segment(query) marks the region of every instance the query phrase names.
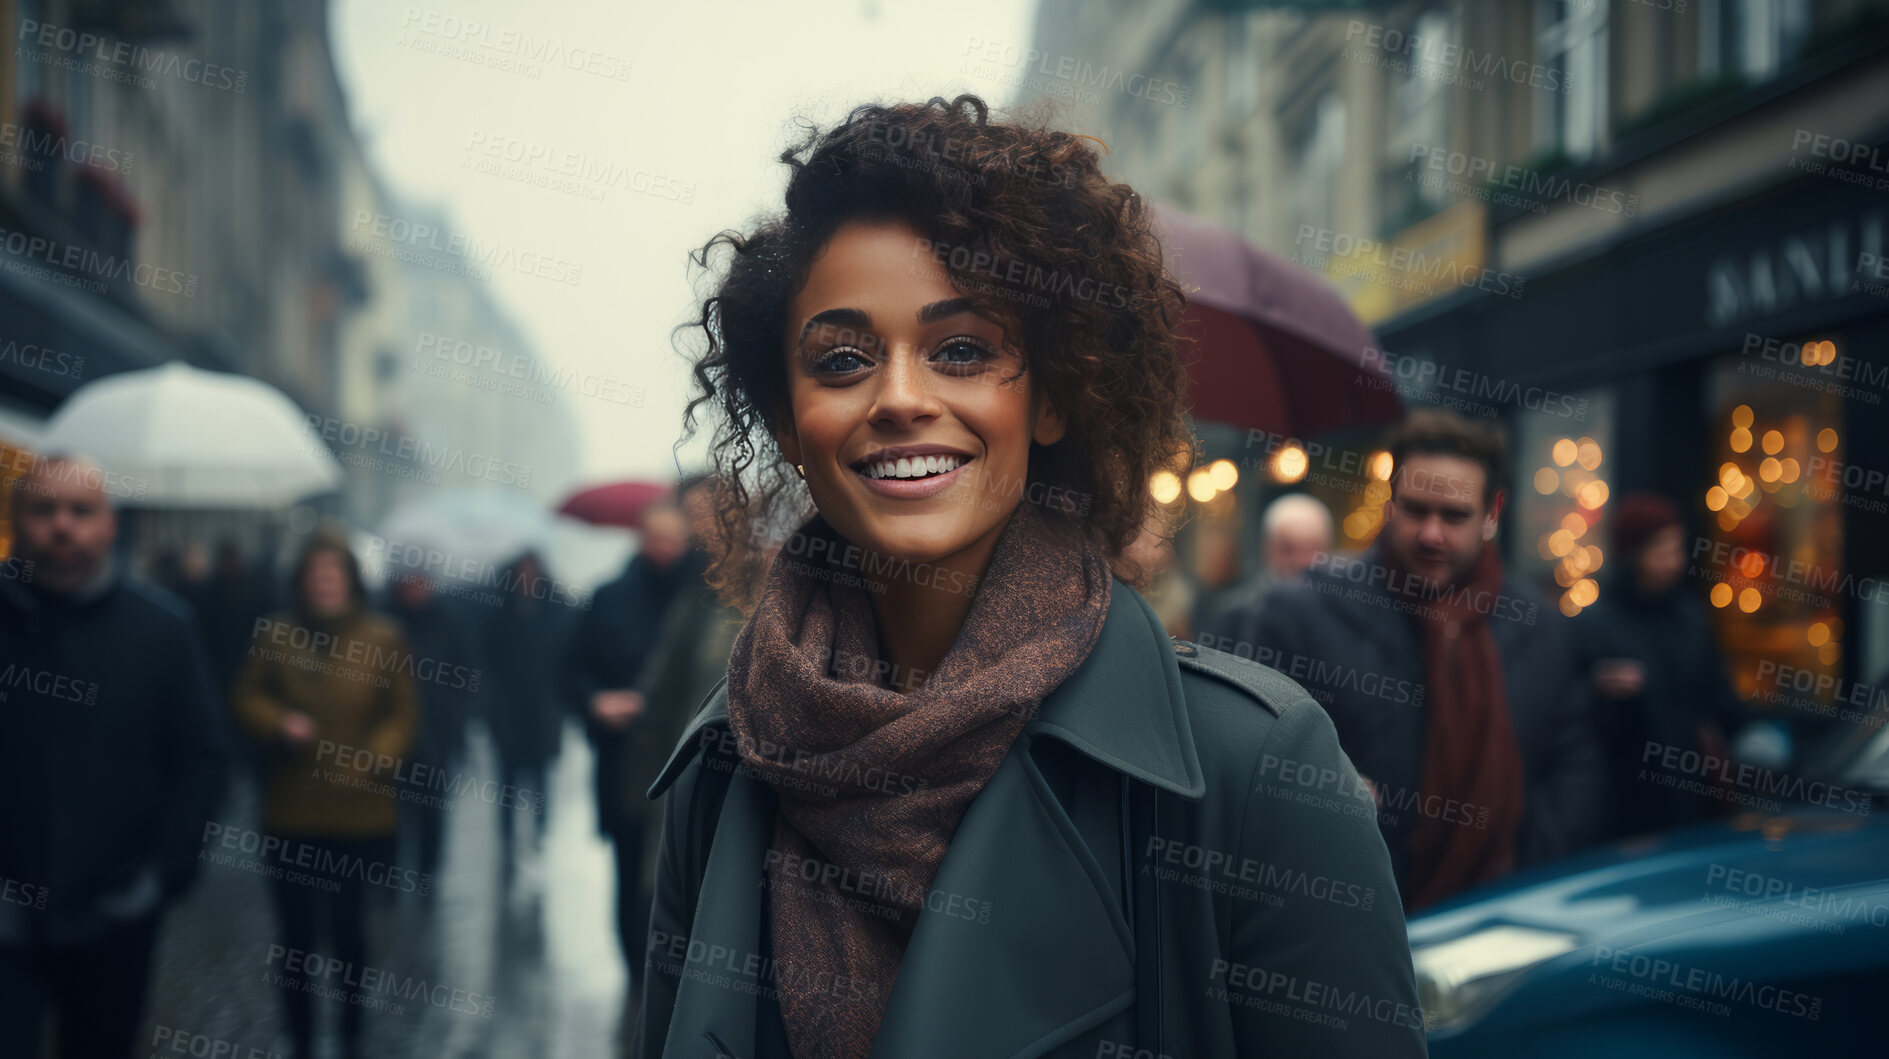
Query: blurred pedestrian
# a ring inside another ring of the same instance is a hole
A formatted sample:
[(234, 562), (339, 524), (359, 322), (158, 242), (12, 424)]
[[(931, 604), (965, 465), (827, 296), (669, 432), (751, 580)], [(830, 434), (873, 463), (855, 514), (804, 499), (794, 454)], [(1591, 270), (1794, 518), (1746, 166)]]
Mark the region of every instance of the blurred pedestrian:
[(1333, 520), (1327, 505), (1307, 493), (1289, 493), (1272, 500), (1261, 517), (1262, 549), (1260, 569), (1223, 597), (1223, 603), (1198, 624), (1196, 637), (1201, 644), (1238, 654), (1237, 644), (1246, 643), (1250, 657), (1255, 627), (1266, 596), (1275, 589), (1298, 584), (1320, 556), (1330, 556), (1333, 542)]
[(1254, 657), (1300, 680), (1331, 714), (1347, 756), (1373, 785), (1405, 906), (1413, 911), (1525, 865), (1562, 855), (1597, 839), (1604, 819), (1606, 768), (1567, 620), (1529, 585), (1504, 573), (1495, 539), (1506, 492), (1507, 456), (1500, 434), (1449, 412), (1415, 412), (1389, 439), (1393, 470), (1382, 530), (1361, 563), (1315, 563), (1304, 584), (1269, 595), (1253, 630)]
[[(433, 677), (418, 683), (419, 724), (410, 758), (425, 769), (422, 775), (443, 777), (451, 784), (464, 758), (467, 721), (484, 677), (478, 666), (471, 633), (437, 595), (431, 578), (423, 571), (396, 571), (389, 586), (387, 608), (416, 657), (427, 661), (424, 670)], [(414, 835), (418, 870), (435, 875), (440, 865), (449, 806), (418, 798), (404, 802), (402, 832)]]
[(1585, 665), (1596, 695), (1596, 722), (1606, 748), (1611, 798), (1607, 835), (1620, 836), (1665, 830), (1713, 816), (1722, 803), (1689, 792), (1644, 784), (1636, 779), (1646, 746), (1676, 747), (1724, 759), (1730, 746), (1724, 732), (1741, 711), (1704, 608), (1685, 581), (1687, 563), (1686, 536), (1680, 509), (1663, 495), (1635, 491), (1622, 498), (1611, 514), (1610, 578), (1598, 601), (1582, 611), (1575, 621)]
[[(263, 797), (262, 821), (266, 836), (281, 843), (283, 861), (309, 867), (271, 879), (282, 946), (292, 952), (317, 953), (355, 967), (367, 965), (367, 898), (370, 880), (384, 880), (392, 890), (424, 893), (431, 881), (395, 867), (398, 789), (413, 774), (407, 761), (419, 721), (412, 651), (392, 622), (368, 609), (358, 564), (343, 537), (323, 532), (310, 537), (292, 571), (292, 608), (258, 619), (248, 657), (233, 692), (232, 707), (246, 731), (274, 751)], [(284, 961), (284, 1001), (296, 1058), (308, 1057), (314, 1035), (315, 1010), (301, 961)], [(343, 1003), (340, 1034), (348, 1056), (361, 1055), (363, 1006)]]
[[(655, 806), (647, 793), (672, 753), (686, 726), (725, 675), (729, 654), (744, 617), (738, 609), (722, 601), (703, 576), (680, 585), (660, 624), (660, 634), (635, 682), (630, 717), (616, 742), (622, 754), (614, 812), (620, 819), (638, 821), (624, 832), (641, 829), (645, 837), (644, 848), (638, 859), (619, 858), (619, 872), (636, 871), (635, 891), (624, 896), (633, 912), (627, 934), (632, 939), (643, 938), (652, 894), (654, 853), (659, 830), (654, 819)], [(703, 572), (715, 536), (714, 511), (716, 479), (694, 475), (679, 482), (675, 495), (687, 521), (688, 550), (677, 562), (678, 568)], [(631, 994), (642, 979), (641, 961), (631, 965)]]
[(617, 869), (617, 927), (632, 979), (641, 972), (647, 905), (639, 901), (650, 810), (625, 797), (633, 724), (648, 707), (636, 689), (650, 655), (661, 638), (664, 619), (673, 601), (701, 580), (705, 560), (691, 548), (688, 521), (672, 500), (653, 504), (643, 512), (640, 548), (621, 576), (599, 589), (581, 620), (571, 646), (566, 676), (569, 701), (584, 708), (586, 732), (595, 753), (596, 800), (600, 830), (613, 840)]
[(500, 807), (501, 878), (509, 886), (516, 865), (515, 836), (522, 827), (533, 847), (542, 840), (543, 814), (548, 811), (547, 782), (551, 763), (559, 753), (565, 712), (559, 697), (560, 666), (572, 632), (573, 609), (557, 590), (535, 551), (525, 551), (506, 566), (500, 582), (505, 588), (503, 602), (487, 619), (481, 653), (490, 689), (481, 695), (488, 707), (487, 720), (496, 748), (502, 783), (518, 792), (513, 805)]
[(53, 455), (40, 460), (13, 485), (12, 520), (16, 553), (0, 566), (0, 853), (0, 1052), (37, 1057), (48, 1010), (54, 1015), (58, 1056), (121, 1059), (130, 1053), (141, 1020), (154, 942), (163, 913), (185, 891), (197, 869), (203, 823), (217, 812), (228, 762), (215, 720), (216, 692), (191, 613), (174, 595), (124, 577), (111, 555), (118, 524), (97, 465), (79, 456)]

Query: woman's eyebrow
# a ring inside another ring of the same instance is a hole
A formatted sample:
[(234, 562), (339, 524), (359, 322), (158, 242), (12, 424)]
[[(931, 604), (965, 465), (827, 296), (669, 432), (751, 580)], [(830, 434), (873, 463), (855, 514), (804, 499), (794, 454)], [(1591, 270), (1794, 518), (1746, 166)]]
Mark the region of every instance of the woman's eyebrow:
[(831, 325), (861, 330), (869, 329), (871, 325), (871, 317), (866, 311), (854, 308), (834, 308), (817, 313), (807, 320), (799, 336), (799, 341), (804, 341), (808, 334), (818, 326)]
[(918, 322), (923, 325), (964, 313), (973, 311), (973, 304), (969, 298), (959, 297), (932, 303), (923, 307), (918, 314)]

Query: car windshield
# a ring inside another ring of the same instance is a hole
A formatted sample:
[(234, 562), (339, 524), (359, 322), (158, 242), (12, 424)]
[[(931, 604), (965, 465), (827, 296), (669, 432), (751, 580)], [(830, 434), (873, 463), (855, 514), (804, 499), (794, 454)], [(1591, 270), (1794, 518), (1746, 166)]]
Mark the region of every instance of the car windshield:
[(1889, 700), (1877, 705), (1864, 720), (1854, 727), (1833, 735), (1807, 755), (1807, 772), (1854, 789), (1889, 795)]

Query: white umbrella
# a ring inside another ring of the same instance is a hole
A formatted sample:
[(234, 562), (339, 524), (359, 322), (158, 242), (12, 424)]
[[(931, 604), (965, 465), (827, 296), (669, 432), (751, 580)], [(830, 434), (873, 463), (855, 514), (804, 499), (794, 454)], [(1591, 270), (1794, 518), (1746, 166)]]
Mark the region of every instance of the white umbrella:
[(549, 512), (521, 493), (491, 489), (448, 489), (395, 509), (382, 525), (383, 542), (378, 547), (389, 567), (421, 568), (438, 576), (474, 579), (492, 564), (509, 560), (530, 549), (544, 555), (550, 548), (553, 524)]
[(337, 488), (343, 470), (291, 400), (272, 386), (247, 376), (205, 371), (174, 361), (155, 368), (111, 375), (80, 387), (50, 420), (39, 448), (45, 452), (73, 451), (93, 457), (117, 482), (108, 481), (107, 489), (127, 503), (163, 507), (222, 508), (278, 507)]

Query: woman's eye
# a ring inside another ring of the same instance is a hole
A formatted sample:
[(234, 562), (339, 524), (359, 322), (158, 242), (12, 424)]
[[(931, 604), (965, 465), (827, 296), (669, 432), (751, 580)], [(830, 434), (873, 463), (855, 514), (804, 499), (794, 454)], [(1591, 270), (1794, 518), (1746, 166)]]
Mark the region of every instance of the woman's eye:
[(947, 365), (964, 367), (975, 366), (995, 356), (983, 343), (967, 338), (953, 338), (945, 342), (934, 355), (934, 359)]
[(841, 347), (829, 351), (818, 359), (814, 365), (816, 371), (825, 374), (843, 375), (859, 370), (866, 362), (863, 356), (858, 350), (848, 347)]

